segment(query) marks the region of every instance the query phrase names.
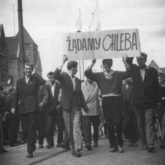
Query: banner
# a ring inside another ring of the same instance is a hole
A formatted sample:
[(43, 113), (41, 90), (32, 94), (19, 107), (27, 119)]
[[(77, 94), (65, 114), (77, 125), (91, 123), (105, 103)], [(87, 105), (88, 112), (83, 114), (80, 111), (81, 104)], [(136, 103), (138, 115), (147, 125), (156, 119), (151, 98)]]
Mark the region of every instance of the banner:
[(127, 55), (128, 57), (132, 57), (139, 56), (140, 54), (140, 45), (139, 41), (138, 30), (136, 29), (131, 29), (127, 30), (113, 30), (94, 32), (82, 32), (65, 34), (63, 39), (64, 45), (64, 54), (67, 55), (70, 60), (79, 60), (92, 59), (94, 56), (96, 59), (117, 58), (124, 56), (122, 55)]

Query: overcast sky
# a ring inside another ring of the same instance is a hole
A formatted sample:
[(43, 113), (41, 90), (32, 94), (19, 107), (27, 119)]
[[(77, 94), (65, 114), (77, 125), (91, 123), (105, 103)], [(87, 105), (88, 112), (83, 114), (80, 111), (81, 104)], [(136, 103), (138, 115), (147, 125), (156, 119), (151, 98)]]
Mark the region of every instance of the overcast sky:
[[(37, 44), (38, 45), (43, 67), (43, 72), (44, 78), (48, 71), (53, 70), (57, 67), (61, 58), (63, 54), (62, 34), (68, 32), (75, 32), (75, 23), (77, 19), (79, 12), (79, 8), (81, 9), (82, 21), (82, 31), (87, 31), (90, 23), (91, 18), (91, 14), (94, 10), (96, 2), (96, 0), (36, 0), (23, 0), (23, 12), (24, 26)], [(165, 67), (165, 1), (163, 0), (99, 0), (100, 15), (101, 23), (101, 30), (137, 28), (139, 29), (139, 33), (141, 46), (141, 50), (147, 53), (149, 57), (148, 60), (148, 64), (153, 58), (161, 67)], [(17, 9), (17, 0), (0, 0), (0, 24), (4, 24), (5, 36), (14, 36), (14, 28), (16, 33), (18, 32)], [(114, 69), (122, 69), (122, 63), (118, 62), (114, 63)], [(13, 10), (13, 4), (14, 6), (14, 13)]]

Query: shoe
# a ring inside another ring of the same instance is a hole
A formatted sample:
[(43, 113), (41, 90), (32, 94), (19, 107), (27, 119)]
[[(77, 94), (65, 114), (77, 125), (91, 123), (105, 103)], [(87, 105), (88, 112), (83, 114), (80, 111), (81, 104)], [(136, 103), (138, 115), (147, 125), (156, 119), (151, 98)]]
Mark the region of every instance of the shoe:
[(7, 152), (2, 146), (1, 151), (3, 153)]
[(117, 150), (117, 148), (115, 147), (110, 147), (110, 152), (116, 152)]
[(89, 150), (87, 151), (91, 151), (92, 149), (91, 145), (85, 145), (85, 148)]
[(11, 147), (19, 146), (21, 144), (18, 142), (14, 142), (16, 143), (11, 143), (10, 146)]
[(119, 153), (123, 153), (124, 151), (123, 147), (122, 146), (118, 146), (118, 151)]
[(149, 153), (155, 153), (156, 151), (155, 152), (155, 147), (149, 147), (148, 150)]
[(53, 145), (51, 145), (47, 144), (46, 147), (48, 149), (52, 148), (53, 147), (55, 146)]
[(37, 148), (41, 149), (44, 148), (43, 144), (39, 144), (39, 147)]
[(137, 147), (137, 143), (135, 142), (128, 142), (128, 147)]
[(165, 149), (165, 143), (163, 143), (161, 142), (159, 147), (162, 149)]
[(165, 145), (160, 144), (162, 145), (158, 146), (162, 149), (165, 149)]
[(57, 143), (56, 147), (62, 147), (62, 143)]
[(93, 147), (98, 147), (98, 142), (94, 142)]
[(72, 151), (72, 155), (76, 157), (81, 157), (82, 156), (80, 152), (78, 151)]
[(147, 145), (143, 145), (142, 148), (142, 150), (147, 150), (148, 148), (148, 146)]
[(33, 157), (33, 153), (28, 153), (27, 156), (27, 158), (32, 158)]
[(61, 144), (61, 147), (67, 150), (71, 150), (70, 149), (69, 145)]

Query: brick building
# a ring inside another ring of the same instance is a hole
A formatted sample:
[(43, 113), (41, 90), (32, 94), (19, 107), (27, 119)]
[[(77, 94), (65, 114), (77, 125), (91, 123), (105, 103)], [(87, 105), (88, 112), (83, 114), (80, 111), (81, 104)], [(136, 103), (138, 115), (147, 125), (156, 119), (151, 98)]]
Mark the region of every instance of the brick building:
[[(22, 67), (23, 65), (20, 59), (20, 48), (19, 43), (20, 39), (20, 35), (19, 33), (15, 36), (9, 37), (5, 37), (3, 25), (0, 25), (0, 84), (6, 84), (9, 78), (11, 78), (14, 86), (16, 83), (17, 79), (23, 75), (23, 69)], [(24, 33), (24, 38), (25, 58), (25, 62), (31, 63), (35, 65), (36, 71), (39, 75), (42, 75), (42, 69), (39, 52), (38, 51), (38, 47), (37, 45), (26, 30), (25, 28), (23, 29)]]

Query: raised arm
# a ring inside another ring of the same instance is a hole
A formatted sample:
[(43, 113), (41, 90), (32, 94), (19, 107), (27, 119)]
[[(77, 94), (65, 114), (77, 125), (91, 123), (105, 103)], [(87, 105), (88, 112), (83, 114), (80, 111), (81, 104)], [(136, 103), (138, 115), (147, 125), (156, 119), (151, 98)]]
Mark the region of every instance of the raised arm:
[(96, 61), (96, 60), (97, 59), (93, 58), (91, 63), (89, 67), (85, 70), (85, 73), (84, 73), (86, 77), (94, 81), (96, 81), (96, 77), (92, 70), (94, 65), (95, 65)]
[(69, 58), (65, 55), (64, 55), (62, 63), (59, 67), (57, 67), (54, 73), (55, 79), (56, 79), (61, 83), (63, 83), (63, 79), (61, 75), (61, 72), (63, 67), (65, 63), (68, 59)]

